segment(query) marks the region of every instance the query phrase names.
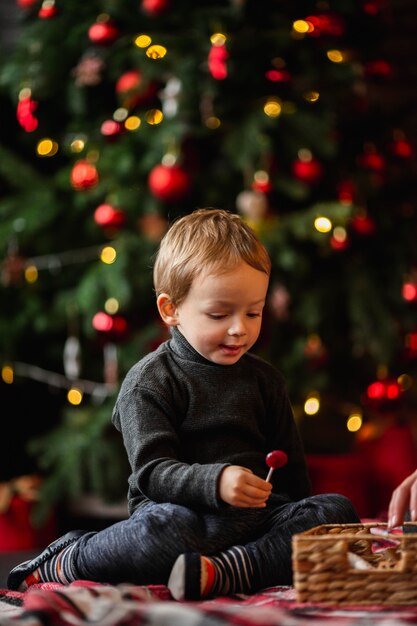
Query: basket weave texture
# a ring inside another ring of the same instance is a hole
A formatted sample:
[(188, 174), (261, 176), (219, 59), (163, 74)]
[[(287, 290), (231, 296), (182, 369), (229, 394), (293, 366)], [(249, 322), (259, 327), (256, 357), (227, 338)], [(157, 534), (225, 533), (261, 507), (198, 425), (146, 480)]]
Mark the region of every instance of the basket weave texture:
[[(294, 585), (298, 601), (338, 605), (376, 604), (391, 605), (410, 605), (417, 604), (417, 534), (409, 532), (401, 535), (387, 534), (384, 538), (370, 533), (370, 528), (387, 530), (387, 525), (382, 523), (366, 523), (360, 524), (321, 525), (302, 533), (294, 535), (292, 540)], [(398, 544), (378, 552), (373, 551), (373, 545), (386, 539)], [(370, 569), (357, 569), (364, 564)]]

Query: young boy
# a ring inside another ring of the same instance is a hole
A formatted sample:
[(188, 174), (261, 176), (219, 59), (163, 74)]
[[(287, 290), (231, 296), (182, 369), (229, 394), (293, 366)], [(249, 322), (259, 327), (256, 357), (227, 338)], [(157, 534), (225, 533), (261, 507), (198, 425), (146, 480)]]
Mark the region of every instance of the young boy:
[[(291, 584), (291, 535), (323, 523), (347, 523), (360, 521), (350, 501), (338, 494), (311, 496), (303, 451), (282, 377), (272, 366), (249, 352), (259, 336), (270, 273), (270, 258), (252, 230), (236, 215), (217, 209), (200, 209), (174, 222), (161, 242), (154, 268), (154, 280), (159, 314), (173, 336), (131, 368), (122, 384), (113, 413), (113, 423), (122, 435), (131, 467), (128, 492), (129, 518), (98, 532), (71, 531), (47, 547), (38, 557), (15, 567), (8, 577), (8, 588), (23, 590), (35, 582), (50, 581), (68, 583), (79, 578), (110, 583), (167, 584), (175, 599), (194, 599), (238, 593), (250, 593), (266, 586)], [(264, 457), (273, 449), (283, 449), (288, 456), (288, 465), (274, 472), (271, 482), (266, 482), (267, 469)]]

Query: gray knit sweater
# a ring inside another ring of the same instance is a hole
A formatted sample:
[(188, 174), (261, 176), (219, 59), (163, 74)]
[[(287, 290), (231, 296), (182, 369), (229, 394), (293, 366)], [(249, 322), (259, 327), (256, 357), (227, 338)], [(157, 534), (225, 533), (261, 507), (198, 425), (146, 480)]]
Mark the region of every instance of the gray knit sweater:
[(130, 514), (144, 501), (171, 502), (201, 510), (216, 509), (226, 506), (218, 496), (218, 481), (222, 470), (229, 464), (244, 466), (263, 478), (268, 474), (264, 456), (271, 450), (282, 449), (289, 455), (288, 465), (273, 473), (274, 492), (284, 494), (292, 500), (298, 500), (311, 494), (303, 450), (282, 376), (270, 364), (248, 352), (236, 364), (228, 366), (218, 365), (207, 360), (194, 350), (178, 330), (174, 327), (171, 338), (134, 365), (127, 374), (122, 384), (114, 409), (112, 419), (115, 426), (122, 434), (132, 472), (129, 478), (128, 502)]

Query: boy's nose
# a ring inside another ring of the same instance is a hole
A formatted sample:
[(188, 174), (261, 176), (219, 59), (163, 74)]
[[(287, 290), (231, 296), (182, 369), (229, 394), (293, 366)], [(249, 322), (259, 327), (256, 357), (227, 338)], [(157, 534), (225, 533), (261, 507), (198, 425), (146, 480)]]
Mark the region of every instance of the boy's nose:
[(246, 329), (244, 324), (242, 320), (234, 320), (228, 330), (228, 334), (237, 336), (241, 336), (246, 334)]

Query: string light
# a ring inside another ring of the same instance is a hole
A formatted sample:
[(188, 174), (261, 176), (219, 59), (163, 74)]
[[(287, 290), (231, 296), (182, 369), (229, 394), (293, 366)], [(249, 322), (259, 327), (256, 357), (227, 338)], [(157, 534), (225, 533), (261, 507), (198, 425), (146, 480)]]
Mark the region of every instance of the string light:
[(312, 103), (317, 102), (319, 99), (320, 95), (318, 91), (309, 91), (305, 93), (304, 92), (303, 96), (306, 101)]
[(152, 42), (152, 40), (150, 36), (145, 34), (140, 34), (135, 38), (134, 43), (137, 47), (141, 48), (145, 48), (149, 46)]
[(106, 299), (106, 301), (104, 307), (105, 310), (108, 314), (113, 315), (119, 310), (119, 303), (117, 299), (113, 297)]
[(2, 368), (1, 372), (2, 380), (7, 384), (12, 384), (14, 381), (14, 372), (12, 366), (8, 365), (4, 365)]
[(25, 279), (29, 284), (35, 283), (38, 279), (38, 270), (36, 266), (34, 265), (30, 265), (25, 269), (24, 276), (25, 274)]
[(346, 425), (349, 432), (355, 432), (359, 431), (362, 426), (363, 421), (362, 416), (361, 414), (357, 413), (353, 413), (348, 417)]
[(264, 113), (269, 117), (273, 118), (277, 117), (281, 114), (282, 110), (282, 106), (280, 100), (276, 98), (272, 98), (268, 99), (264, 106)]
[(327, 56), (330, 61), (334, 63), (341, 63), (346, 60), (344, 55), (340, 50), (332, 49), (334, 50), (330, 50), (327, 52)]
[(115, 121), (122, 122), (126, 120), (128, 116), (129, 112), (125, 107), (119, 107), (119, 108), (115, 110), (113, 114), (113, 118)]
[(85, 147), (85, 140), (81, 138), (76, 138), (70, 142), (70, 150), (74, 153), (79, 153), (83, 151)]
[(130, 116), (125, 120), (124, 124), (125, 128), (129, 131), (134, 131), (138, 129), (141, 125), (141, 119), (137, 116)]
[(214, 116), (209, 116), (205, 121), (205, 126), (211, 130), (214, 130), (220, 127), (221, 123), (220, 119), (218, 117)]
[(320, 401), (318, 396), (314, 395), (310, 395), (305, 402), (304, 406), (304, 410), (307, 415), (312, 415), (317, 414), (320, 408)]
[(150, 125), (156, 125), (160, 124), (163, 120), (164, 116), (161, 110), (157, 109), (151, 109), (145, 113), (145, 118), (146, 122)]
[(150, 58), (156, 60), (162, 59), (167, 53), (167, 49), (164, 46), (156, 44), (151, 46), (146, 50), (146, 55)]
[(101, 250), (100, 259), (103, 263), (107, 264), (111, 264), (115, 262), (117, 255), (115, 248), (111, 246), (106, 246)]
[(212, 45), (217, 46), (224, 46), (227, 40), (226, 34), (218, 32), (217, 33), (213, 33), (210, 38), (210, 41)]
[(67, 396), (68, 402), (73, 405), (77, 406), (77, 405), (81, 404), (83, 398), (83, 394), (82, 392), (79, 388), (73, 387), (68, 391)]
[(296, 20), (295, 22), (294, 20), (292, 27), (294, 31), (298, 34), (305, 34), (309, 32), (312, 28), (311, 24), (304, 20)]
[(346, 241), (347, 237), (347, 232), (345, 228), (341, 226), (338, 226), (334, 228), (333, 232), (333, 236), (335, 240), (339, 243), (342, 243)]
[(58, 143), (50, 138), (44, 138), (38, 142), (36, 150), (38, 155), (41, 157), (51, 157), (57, 154), (58, 150)]
[(330, 219), (326, 217), (322, 216), (316, 218), (314, 222), (314, 226), (318, 232), (322, 233), (326, 233), (330, 231), (332, 228), (332, 223)]

